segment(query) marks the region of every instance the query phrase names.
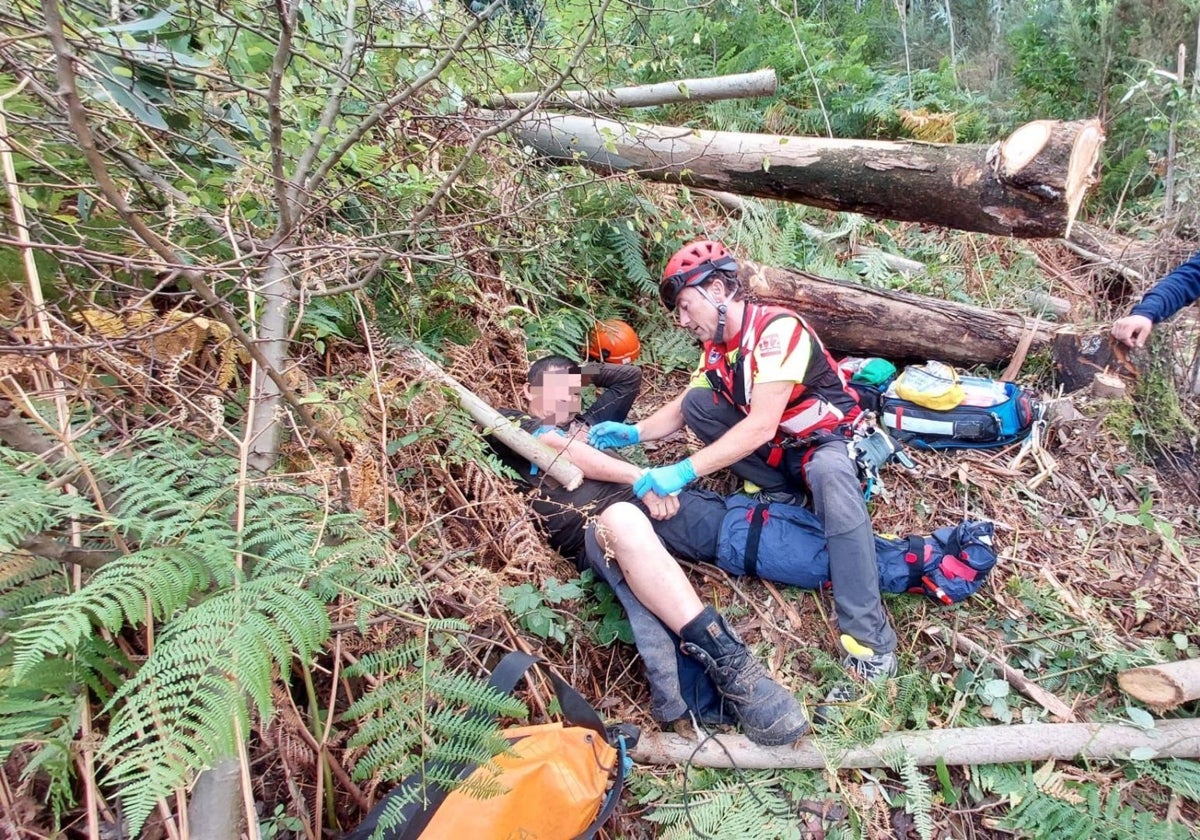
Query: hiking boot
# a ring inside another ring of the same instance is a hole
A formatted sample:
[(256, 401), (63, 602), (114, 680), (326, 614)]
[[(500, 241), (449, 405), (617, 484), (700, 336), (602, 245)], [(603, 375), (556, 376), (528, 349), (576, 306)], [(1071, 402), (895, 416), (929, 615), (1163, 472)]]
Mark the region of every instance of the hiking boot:
[(808, 730), (808, 722), (798, 701), (785, 689), (770, 677), (761, 663), (751, 655), (749, 649), (712, 607), (706, 607), (703, 612), (680, 630), (683, 653), (698, 660), (732, 710), (746, 736), (755, 743), (766, 746), (784, 745), (795, 741)]
[(858, 683), (872, 683), (881, 682), (896, 675), (898, 670), (898, 661), (895, 652), (890, 652), (862, 656), (849, 653), (843, 660), (843, 666), (852, 679), (835, 683), (821, 705), (815, 710), (814, 719), (820, 724), (825, 724), (835, 721), (839, 715), (836, 705), (851, 702), (860, 698), (864, 692)]

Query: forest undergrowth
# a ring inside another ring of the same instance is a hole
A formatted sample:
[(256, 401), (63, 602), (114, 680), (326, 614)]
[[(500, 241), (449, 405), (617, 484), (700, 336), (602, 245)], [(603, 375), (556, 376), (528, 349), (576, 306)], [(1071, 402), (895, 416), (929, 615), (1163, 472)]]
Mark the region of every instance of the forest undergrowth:
[[(861, 743), (889, 731), (1052, 721), (1055, 716), (1006, 682), (998, 662), (1009, 664), (1070, 708), (1076, 721), (1121, 721), (1150, 728), (1154, 718), (1118, 690), (1114, 676), (1124, 668), (1198, 655), (1200, 531), (1195, 426), (1161, 429), (1139, 414), (1138, 397), (1118, 403), (1055, 392), (1047, 359), (1032, 358), (1020, 381), (1076, 411), (1060, 410), (1046, 432), (1046, 446), (1058, 467), (1038, 484), (1032, 460), (1012, 468), (1017, 449), (957, 454), (913, 452), (916, 471), (885, 470), (886, 497), (873, 502), (873, 521), (881, 533), (922, 533), (972, 517), (996, 522), (1001, 560), (981, 594), (944, 609), (912, 595), (887, 599), (901, 638), (902, 676), (833, 731), (815, 735), (831, 745)], [(891, 771), (730, 772), (688, 768), (638, 768), (616, 832), (620, 837), (1045, 836), (1056, 829), (1077, 837), (1188, 836), (1200, 822), (1200, 777), (1190, 762), (1131, 761), (1090, 766), (1050, 762), (1033, 766), (895, 768)], [(615, 602), (544, 545), (510, 483), (476, 462), (451, 464), (446, 436), (434, 433), (410, 443), (389, 460), (389, 470), (409, 478), (396, 487), (382, 474), (360, 475), (355, 485), (364, 497), (387, 498), (398, 512), (391, 533), (416, 556), (429, 558), (423, 577), (433, 583), (430, 615), (470, 622), (449, 662), (478, 673), (504, 649), (522, 647), (546, 658), (612, 718), (652, 727), (644, 682)], [(838, 670), (830, 596), (729, 577), (715, 568), (689, 570), (702, 595), (734, 618), (737, 629), (766, 656), (772, 670), (812, 708)], [(986, 245), (965, 262), (964, 292), (981, 297), (995, 293), (1000, 266), (1032, 257), (1047, 267), (1046, 279), (1087, 319), (1111, 317), (1106, 277), (1053, 242), (1032, 246)], [(505, 290), (482, 279), (477, 341), (449, 349), (446, 369), (494, 405), (517, 405), (521, 375), (529, 357), (523, 335), (497, 328), (493, 314)], [(443, 415), (442, 395), (420, 387), (417, 373), (384, 354), (371, 358), (340, 343), (332, 349), (331, 374), (374, 370), (387, 394), (421, 394), (401, 412), (408, 419)], [(1186, 316), (1160, 336), (1154, 349), (1186, 370), (1197, 339), (1196, 323)], [(648, 412), (682, 387), (683, 370), (663, 371), (651, 363), (635, 415)], [(285, 781), (298, 772), (282, 755), (264, 756), (263, 799), (286, 802)], [(390, 641), (385, 621), (363, 638), (350, 631), (339, 639), (349, 661)], [(680, 436), (643, 455), (655, 463), (681, 457), (693, 443)], [(955, 649), (956, 635), (995, 655), (988, 662)], [(525, 696), (532, 709), (546, 708), (551, 696), (537, 690)], [(381, 430), (365, 415), (359, 430), (369, 440)], [(1184, 718), (1197, 712), (1191, 703), (1164, 716)], [(1182, 416), (1196, 418), (1196, 401), (1183, 399)]]
[[(656, 282), (668, 254), (700, 233), (723, 238), (743, 257), (850, 282), (1014, 312), (1036, 324), (1032, 294), (1068, 307), (1058, 320), (1093, 329), (1124, 313), (1148, 284), (1195, 251), (1197, 84), (1161, 69), (1197, 28), (1174, 2), (741, 2), (594, 4), (359, 2), (16, 3), (0, 13), (0, 161), (6, 165), (0, 288), (0, 837), (337, 838), (408, 772), (496, 752), (496, 732), (459, 714), (471, 705), (513, 720), (552, 714), (549, 686), (539, 682), (512, 701), (485, 695), (478, 680), (509, 649), (537, 652), (611, 718), (652, 727), (642, 669), (613, 596), (550, 550), (474, 422), (411, 356), (419, 350), (494, 406), (517, 406), (527, 363), (543, 351), (578, 355), (596, 318), (623, 317), (639, 330), (646, 384), (634, 414), (645, 414), (681, 389), (697, 349), (658, 306)], [(967, 517), (994, 520), (1002, 559), (981, 593), (952, 608), (907, 595), (887, 598), (901, 640), (902, 675), (814, 736), (831, 754), (890, 732), (997, 727), (1065, 718), (1143, 728), (1200, 713), (1197, 702), (1158, 715), (1119, 692), (1115, 674), (1132, 666), (1200, 657), (1200, 492), (1195, 385), (1200, 332), (1194, 307), (1159, 329), (1125, 400), (1058, 393), (1048, 351), (1027, 357), (1017, 378), (1056, 405), (1045, 439), (1053, 471), (1008, 450), (962, 454), (913, 453), (914, 471), (888, 468), (871, 514), (878, 531), (921, 534)], [(747, 199), (736, 213), (697, 191), (541, 162), (504, 134), (510, 117), (475, 106), (495, 92), (664, 81), (774, 67), (781, 91), (765, 99), (675, 104), (623, 117), (683, 126), (848, 138), (993, 144), (1023, 120), (1103, 118), (1106, 157), (1081, 218), (1127, 243), (1117, 266), (1081, 255), (1060, 240), (1019, 241)], [(757, 771), (638, 766), (609, 838), (981, 837), (1190, 838), (1200, 827), (1198, 764), (1134, 753), (1114, 761), (923, 767), (899, 754), (888, 768)], [(809, 708), (839, 674), (831, 598), (694, 567), (687, 573)], [(681, 434), (632, 456), (665, 463), (695, 444)], [(886, 255), (917, 261), (924, 269), (898, 275)]]

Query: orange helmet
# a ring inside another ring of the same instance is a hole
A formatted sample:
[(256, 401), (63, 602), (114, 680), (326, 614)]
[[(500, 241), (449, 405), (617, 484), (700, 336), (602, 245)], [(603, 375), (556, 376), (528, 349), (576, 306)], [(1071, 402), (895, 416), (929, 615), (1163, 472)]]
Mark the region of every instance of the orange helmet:
[(678, 250), (670, 259), (665, 267), (660, 287), (660, 297), (668, 310), (674, 310), (679, 293), (685, 288), (702, 284), (717, 270), (737, 272), (738, 268), (737, 262), (722, 243), (712, 240), (697, 240)]
[(594, 360), (618, 364), (628, 364), (636, 360), (640, 353), (640, 341), (631, 326), (622, 320), (610, 319), (598, 322), (591, 332), (586, 350), (587, 358)]

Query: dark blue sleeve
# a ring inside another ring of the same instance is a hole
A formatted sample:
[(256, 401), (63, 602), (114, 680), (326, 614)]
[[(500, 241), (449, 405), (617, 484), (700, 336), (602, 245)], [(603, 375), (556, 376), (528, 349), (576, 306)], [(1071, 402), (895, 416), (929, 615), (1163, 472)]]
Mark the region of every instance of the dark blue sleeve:
[(1141, 302), (1134, 307), (1131, 314), (1147, 316), (1153, 323), (1158, 323), (1170, 317), (1183, 308), (1200, 298), (1200, 251), (1163, 278), (1145, 294)]

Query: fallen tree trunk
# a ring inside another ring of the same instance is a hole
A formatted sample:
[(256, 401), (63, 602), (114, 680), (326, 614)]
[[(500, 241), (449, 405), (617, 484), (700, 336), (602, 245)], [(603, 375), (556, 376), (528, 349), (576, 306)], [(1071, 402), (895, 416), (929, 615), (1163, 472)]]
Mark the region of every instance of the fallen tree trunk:
[[(694, 102), (756, 97), (773, 95), (777, 89), (777, 78), (775, 69), (766, 69), (749, 73), (674, 81), (593, 91), (556, 91), (544, 101), (545, 108), (576, 108), (580, 109), (603, 108), (646, 107), (679, 102)], [(534, 103), (543, 92), (531, 91), (497, 95), (482, 103), (482, 107), (490, 109), (518, 109)]]
[(556, 452), (523, 430), (509, 418), (501, 414), (414, 348), (404, 348), (402, 352), (411, 364), (433, 381), (450, 389), (457, 397), (464, 410), (484, 429), (484, 433), (493, 435), (499, 441), (537, 466), (546, 474), (569, 490), (577, 489), (583, 481), (583, 473), (564, 454)]
[(1005, 364), (1014, 354), (1027, 333), (1032, 333), (1031, 347), (1038, 350), (1051, 342), (1052, 332), (1032, 318), (903, 292), (870, 288), (792, 270), (764, 266), (742, 260), (741, 280), (753, 296), (794, 305), (833, 352), (882, 357), (895, 361), (935, 359), (960, 366)]
[(1147, 758), (1200, 758), (1200, 719), (1160, 720), (1150, 731), (1129, 725), (1092, 723), (1046, 723), (896, 732), (882, 736), (870, 744), (839, 751), (812, 738), (805, 738), (793, 745), (763, 748), (740, 735), (723, 735), (711, 739), (698, 748), (696, 741), (677, 734), (644, 732), (631, 754), (634, 760), (644, 764), (669, 765), (691, 764), (708, 767), (754, 769), (800, 768), (804, 769), (892, 767), (902, 756), (909, 757), (918, 765), (974, 765), (1056, 760), (1125, 760), (1136, 749)]
[(630, 172), (649, 179), (747, 195), (779, 199), (840, 211), (986, 233), (1024, 237), (1061, 237), (1067, 233), (1084, 195), (1093, 182), (1103, 134), (1098, 119), (1071, 122), (1039, 121), (1023, 125), (1004, 140), (991, 146), (834, 139), (711, 131), (660, 125), (628, 124), (591, 117), (533, 112), (512, 128), (513, 138), (555, 161), (586, 164), (607, 171)]
[(926, 267), (924, 263), (889, 253), (880, 249), (855, 243), (851, 245), (850, 252), (852, 256), (877, 260), (898, 274), (911, 275), (922, 275), (926, 273)]
[(1174, 708), (1184, 702), (1200, 698), (1200, 658), (1160, 664), (1126, 670), (1118, 674), (1118, 683), (1123, 690), (1155, 711), (1160, 712)]

